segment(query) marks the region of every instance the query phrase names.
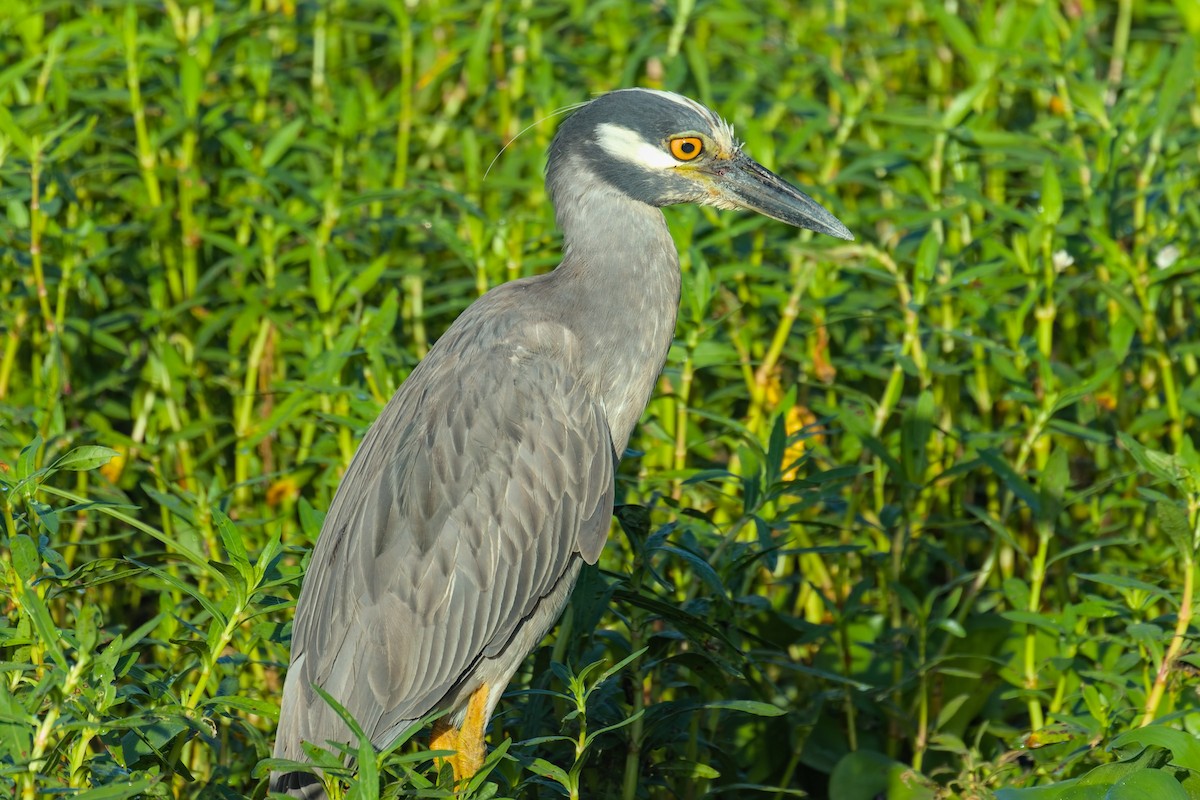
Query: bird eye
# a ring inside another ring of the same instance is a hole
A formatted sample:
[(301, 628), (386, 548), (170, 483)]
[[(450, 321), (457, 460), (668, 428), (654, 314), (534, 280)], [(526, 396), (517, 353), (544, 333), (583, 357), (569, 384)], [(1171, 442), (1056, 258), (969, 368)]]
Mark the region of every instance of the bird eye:
[(701, 154), (703, 147), (703, 143), (701, 139), (697, 137), (681, 137), (670, 140), (669, 146), (671, 154), (677, 159), (681, 161), (690, 161), (695, 159)]

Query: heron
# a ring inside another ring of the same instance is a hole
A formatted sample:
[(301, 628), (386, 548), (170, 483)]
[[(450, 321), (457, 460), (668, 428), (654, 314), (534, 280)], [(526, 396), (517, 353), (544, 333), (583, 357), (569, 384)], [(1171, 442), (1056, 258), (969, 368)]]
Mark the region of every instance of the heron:
[[(384, 748), (421, 719), (442, 713), (432, 727), (432, 748), (446, 751), (457, 783), (477, 773), (484, 761), (486, 725), (520, 664), (558, 620), (583, 564), (595, 564), (607, 539), (614, 507), (614, 473), (658, 379), (673, 339), (681, 287), (680, 261), (660, 207), (684, 203), (753, 211), (781, 222), (851, 241), (851, 231), (821, 205), (745, 154), (730, 125), (702, 104), (672, 92), (638, 88), (608, 92), (582, 106), (560, 125), (549, 150), (545, 184), (563, 239), (563, 260), (552, 272), (499, 284), (471, 304), (433, 345), (371, 425), (343, 477), (322, 526), (298, 599), (274, 756), (306, 762), (303, 744), (358, 746), (348, 726), (314, 688), (322, 688), (351, 714), (374, 745)], [(326, 797), (321, 778), (312, 772), (275, 772), (269, 788), (312, 800)]]

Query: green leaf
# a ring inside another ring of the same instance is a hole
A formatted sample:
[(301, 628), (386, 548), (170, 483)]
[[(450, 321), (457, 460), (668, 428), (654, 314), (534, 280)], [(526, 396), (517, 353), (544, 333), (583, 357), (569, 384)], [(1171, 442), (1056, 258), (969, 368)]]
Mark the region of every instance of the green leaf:
[(6, 201), (7, 220), (8, 224), (14, 228), (24, 230), (28, 228), (30, 223), (29, 213), (26, 204), (15, 197), (11, 197)]
[(107, 447), (90, 445), (77, 447), (55, 461), (51, 466), (52, 470), (86, 471), (105, 465), (114, 458), (120, 455), (118, 451)]
[[(1177, 788), (1181, 788), (1176, 781), (1164, 772), (1158, 772), (1166, 764), (1170, 754), (1162, 748), (1150, 746), (1128, 759), (1116, 763), (1104, 764), (1094, 768), (1081, 778), (1061, 782), (1051, 785), (1021, 789), (1003, 789), (996, 792), (996, 800), (1109, 800), (1113, 797), (1110, 792), (1125, 781), (1132, 780), (1135, 787), (1145, 785), (1157, 788), (1164, 786), (1156, 779), (1149, 779), (1150, 784), (1143, 784), (1144, 778), (1134, 778), (1135, 775), (1152, 774), (1165, 775)], [(1160, 795), (1153, 792), (1147, 794), (1119, 794), (1117, 800), (1141, 800), (1158, 799)]]
[(18, 576), (23, 582), (29, 582), (41, 574), (42, 560), (38, 552), (37, 546), (27, 534), (17, 534), (10, 541), (12, 565)]
[(1096, 551), (1106, 547), (1135, 545), (1138, 540), (1133, 538), (1119, 537), (1106, 538), (1081, 542), (1058, 553), (1047, 561), (1048, 565), (1072, 557), (1081, 553)]
[(1062, 188), (1058, 173), (1058, 167), (1055, 162), (1048, 159), (1042, 165), (1042, 181), (1040, 202), (1039, 217), (1043, 223), (1049, 226), (1054, 226), (1060, 221), (1064, 205)]
[(98, 116), (90, 116), (82, 126), (75, 126), (78, 117), (71, 119), (71, 127), (77, 128), (61, 139), (50, 154), (52, 160), (58, 162), (64, 162), (68, 160), (91, 139), (98, 120)]
[(1085, 704), (1091, 717), (1103, 726), (1107, 726), (1110, 716), (1108, 699), (1098, 690), (1094, 684), (1084, 684), (1081, 689)]
[(988, 77), (978, 81), (968, 88), (955, 96), (943, 114), (941, 120), (941, 127), (945, 130), (950, 130), (960, 125), (974, 106), (992, 86), (992, 79)]
[(127, 783), (119, 784), (110, 784), (89, 789), (77, 794), (72, 795), (73, 800), (122, 800), (142, 796), (155, 782), (148, 778), (131, 779)]
[(1051, 615), (1039, 613), (1021, 609), (1014, 609), (1002, 612), (1004, 618), (1017, 623), (1032, 625), (1055, 635), (1062, 635), (1064, 631), (1062, 625)]
[(964, 63), (968, 65), (978, 64), (985, 60), (978, 44), (977, 38), (963, 18), (947, 11), (945, 7), (939, 4), (930, 5), (927, 11), (937, 23), (942, 34), (958, 54)]
[(1120, 750), (1133, 745), (1149, 746), (1153, 745), (1169, 749), (1172, 755), (1171, 763), (1200, 774), (1200, 740), (1190, 733), (1160, 724), (1155, 724), (1131, 730), (1117, 736), (1108, 745), (1108, 750)]
[[(631, 653), (620, 660), (601, 673), (593, 685), (593, 688), (618, 673), (645, 653), (649, 647), (644, 647)], [(604, 662), (597, 662), (593, 666), (597, 665)], [(581, 672), (581, 677), (584, 673), (585, 672)]]
[(786, 714), (786, 710), (772, 704), (759, 701), (743, 700), (720, 700), (703, 703), (702, 707), (711, 709), (728, 710), (764, 717), (774, 717)]
[(1095, 83), (1073, 80), (1073, 76), (1068, 76), (1068, 84), (1072, 98), (1077, 106), (1098, 122), (1102, 130), (1108, 130), (1111, 126), (1107, 105), (1105, 101), (1103, 86)]
[(220, 606), (211, 599), (196, 586), (164, 570), (145, 564), (134, 559), (129, 559), (132, 563), (136, 564), (157, 577), (161, 581), (182, 593), (192, 597), (208, 612), (213, 622), (219, 626), (224, 626), (228, 621), (227, 615), (222, 611)]
[(921, 486), (925, 481), (925, 474), (928, 464), (927, 450), (934, 423), (934, 399), (930, 390), (925, 390), (918, 396), (917, 401), (904, 410), (901, 423), (901, 454), (905, 477), (912, 486)]
[[(941, 247), (938, 234), (931, 228), (922, 239), (914, 263), (914, 291), (923, 294), (929, 284), (933, 282), (936, 276)], [(919, 303), (923, 303), (923, 297), (919, 296), (915, 299)]]
[(1188, 794), (1175, 778), (1166, 772), (1155, 770), (1143, 770), (1129, 775), (1117, 781), (1105, 795), (1105, 800), (1176, 800), (1190, 800)]
[(1156, 515), (1160, 528), (1170, 540), (1176, 551), (1183, 559), (1190, 562), (1194, 553), (1195, 545), (1192, 539), (1192, 532), (1185, 512), (1176, 505), (1168, 501), (1161, 501), (1155, 504)]
[(1025, 478), (1018, 474), (1009, 464), (998, 451), (987, 447), (979, 452), (981, 459), (994, 470), (1003, 483), (1015, 496), (1024, 501), (1034, 514), (1040, 516), (1041, 510), (1041, 505), (1038, 495)]
[(97, 645), (99, 638), (100, 608), (93, 604), (84, 604), (78, 611), (75, 617), (75, 635), (78, 641), (80, 651), (78, 655), (82, 659), (90, 658)]
[(275, 133), (263, 148), (262, 155), (259, 161), (264, 170), (273, 167), (279, 160), (291, 147), (304, 129), (308, 121), (303, 117), (299, 117), (286, 124)]
[(268, 719), (277, 719), (281, 709), (275, 700), (263, 700), (232, 695), (223, 695), (214, 697), (203, 702), (203, 707), (219, 712), (225, 709), (234, 709), (248, 714), (261, 716)]
[(249, 561), (249, 557), (242, 537), (242, 533), (228, 516), (218, 509), (213, 509), (212, 513), (224, 550), (228, 555), (232, 564), (241, 576), (248, 584), (253, 583), (254, 575)]
[(829, 796), (841, 800), (876, 800), (882, 796), (890, 800), (932, 800), (936, 797), (935, 786), (931, 781), (909, 767), (882, 754), (867, 750), (859, 750), (848, 754), (838, 761), (831, 775), (829, 787)]
[[(76, 503), (87, 504), (106, 515), (115, 519), (150, 536), (170, 549), (183, 555), (195, 565), (207, 570), (209, 566), (207, 560), (196, 551), (179, 540), (168, 537), (160, 531), (136, 518), (125, 513), (122, 507), (111, 504), (88, 503), (87, 499), (75, 493), (47, 485), (41, 487), (40, 492), (70, 500)], [(144, 490), (151, 492), (155, 490), (143, 486)]]
[(961, 707), (968, 701), (972, 699), (971, 694), (960, 694), (944, 703), (938, 713), (935, 726), (935, 730), (943, 728), (950, 722)]
[(348, 800), (379, 800), (379, 772), (376, 753), (369, 738), (361, 736), (359, 740), (356, 756), (356, 763), (358, 770), (357, 778), (348, 795)]
[(389, 257), (381, 256), (372, 260), (366, 268), (354, 272), (352, 277), (345, 287), (340, 290), (335, 309), (344, 309), (362, 301), (363, 297), (378, 283), (381, 275), (390, 261)]
[[(28, 505), (31, 510), (38, 520), (44, 527), (51, 538), (55, 537), (58, 532), (59, 526), (57, 513), (54, 508), (47, 504), (34, 500), (30, 500)], [(53, 469), (43, 471), (43, 474), (51, 474)]]
[(1107, 787), (1082, 785), (1079, 779), (1072, 779), (1048, 785), (1018, 789), (997, 789), (995, 796), (996, 800), (1104, 800)]
[(1196, 76), (1196, 41), (1187, 36), (1181, 38), (1170, 64), (1166, 76), (1156, 91), (1157, 102), (1155, 112), (1155, 131), (1160, 136), (1173, 119), (1183, 98), (1192, 92)]
[[(681, 760), (681, 761), (657, 763), (655, 766), (657, 771), (663, 772), (675, 776), (680, 776), (693, 779), (698, 778), (710, 780), (720, 777), (721, 773), (710, 765), (706, 764)], [(797, 796), (808, 796), (807, 794)]]
[(1131, 757), (1115, 763), (1101, 765), (1093, 769), (1081, 778), (1080, 785), (1101, 786), (1109, 787), (1127, 776), (1143, 770), (1156, 770), (1166, 765), (1171, 757), (1170, 751), (1156, 746), (1150, 746)]
[(62, 647), (62, 635), (43, 600), (33, 591), (24, 586), (19, 589), (20, 604), (26, 612), (37, 635), (40, 644), (45, 647), (55, 664), (65, 672), (71, 666)]
[(1117, 367), (1116, 363), (1101, 353), (1097, 358), (1094, 374), (1084, 381), (1077, 383), (1066, 389), (1058, 396), (1053, 405), (1053, 412), (1056, 414), (1074, 405), (1082, 399), (1094, 394), (1110, 382)]
[(641, 708), (628, 717), (610, 725), (588, 733), (584, 744), (585, 750), (593, 743), (595, 739), (604, 734), (617, 730), (626, 726), (641, 718), (645, 712), (646, 708)]
[(323, 524), (325, 513), (314, 508), (306, 497), (300, 497), (297, 507), (301, 530), (308, 536), (311, 541), (315, 541)]
[(24, 709), (17, 697), (10, 693), (7, 680), (0, 680), (0, 751), (17, 763), (27, 762), (32, 753), (33, 732), (37, 729), (37, 720)]
[(1193, 482), (1193, 492), (1200, 492), (1200, 451), (1189, 437), (1184, 437), (1176, 454), (1176, 461), (1189, 476)]
[(1174, 600), (1167, 591), (1160, 587), (1140, 580), (1124, 576), (1089, 573), (1081, 573), (1076, 577), (1122, 590), (1130, 590), (1143, 592), (1150, 596), (1164, 599), (1174, 602)]
[(665, 545), (654, 549), (658, 552), (668, 553), (686, 562), (694, 575), (700, 578), (714, 596), (724, 596), (726, 592), (725, 586), (712, 566), (703, 558), (682, 548), (671, 545)]
[(35, 464), (43, 442), (41, 437), (37, 436), (22, 449), (17, 459), (16, 472), (16, 479), (18, 483), (22, 482), (33, 476), (36, 470)]
[(358, 741), (369, 740), (359, 723), (349, 711), (326, 691), (319, 686), (314, 686), (313, 689), (325, 704), (329, 706), (346, 725)]
[(936, 628), (958, 638), (966, 638), (967, 634), (965, 630), (957, 620), (952, 618), (944, 618), (937, 621)]
[(565, 787), (570, 786), (570, 780), (566, 772), (556, 765), (542, 758), (536, 758), (530, 767), (530, 771), (540, 776), (548, 778)]
[(1118, 438), (1121, 443), (1131, 454), (1139, 465), (1148, 473), (1157, 478), (1171, 483), (1178, 486), (1181, 478), (1179, 467), (1175, 459), (1169, 454), (1148, 448), (1142, 445), (1132, 436), (1123, 431), (1118, 434)]
[(34, 146), (31, 138), (13, 118), (6, 104), (0, 102), (0, 135), (8, 139), (25, 158), (32, 159), (34, 154)]
[(1065, 503), (1065, 497), (1070, 477), (1068, 459), (1066, 449), (1062, 447), (1056, 447), (1052, 452), (1040, 477), (1039, 497), (1042, 508), (1042, 521), (1052, 526)]
[(186, 720), (179, 716), (169, 717), (154, 717), (140, 721), (138, 725), (125, 732), (120, 738), (122, 759), (125, 767), (132, 769), (141, 769), (163, 766), (183, 767), (179, 764), (170, 764), (169, 751), (176, 737), (188, 735), (190, 728)]

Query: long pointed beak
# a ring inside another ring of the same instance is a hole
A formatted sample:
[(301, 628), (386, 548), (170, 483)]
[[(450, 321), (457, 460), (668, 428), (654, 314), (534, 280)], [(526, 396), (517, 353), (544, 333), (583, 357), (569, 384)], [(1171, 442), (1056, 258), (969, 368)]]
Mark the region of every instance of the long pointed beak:
[(813, 199), (741, 152), (713, 169), (713, 185), (721, 195), (721, 199), (731, 204), (791, 225), (811, 230), (845, 240), (853, 240), (854, 236), (846, 226)]

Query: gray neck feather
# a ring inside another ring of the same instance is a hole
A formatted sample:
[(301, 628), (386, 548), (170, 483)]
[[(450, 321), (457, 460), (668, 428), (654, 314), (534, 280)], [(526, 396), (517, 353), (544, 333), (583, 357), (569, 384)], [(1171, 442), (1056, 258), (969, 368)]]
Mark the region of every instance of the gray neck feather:
[(595, 175), (578, 156), (553, 154), (546, 182), (564, 238), (564, 260), (548, 279), (564, 313), (564, 320), (584, 345), (581, 371), (604, 407), (618, 458), (621, 454), (648, 401), (672, 343), (680, 294), (680, 275), (677, 251), (660, 210), (633, 199)]

